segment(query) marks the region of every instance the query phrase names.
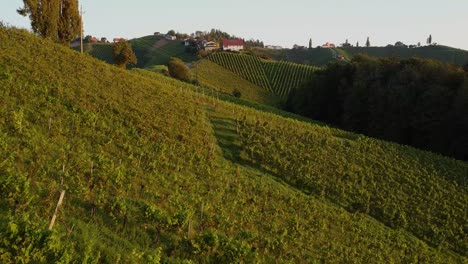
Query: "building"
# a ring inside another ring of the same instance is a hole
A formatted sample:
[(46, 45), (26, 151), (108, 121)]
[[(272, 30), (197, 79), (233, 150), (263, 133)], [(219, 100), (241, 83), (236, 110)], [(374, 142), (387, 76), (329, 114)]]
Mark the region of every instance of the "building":
[(307, 48), (304, 46), (302, 46), (295, 44), (293, 45), (293, 49), (300, 50), (304, 50)]
[(280, 50), (284, 48), (280, 46), (268, 45), (264, 47), (267, 49), (278, 50)]
[(240, 51), (244, 49), (244, 41), (241, 39), (224, 39), (222, 42), (222, 49), (225, 51)]
[(120, 42), (124, 42), (128, 41), (124, 38), (114, 38), (113, 41), (115, 43)]
[(322, 48), (334, 48), (337, 46), (335, 44), (327, 42), (327, 44), (326, 42), (323, 46), (322, 44)]
[(168, 40), (175, 40), (178, 38), (176, 36), (168, 35), (167, 35), (164, 37)]
[(208, 42), (203, 43), (203, 47), (205, 51), (211, 51), (219, 49), (219, 45), (216, 43), (212, 41)]
[(81, 39), (79, 38), (78, 38), (74, 40), (70, 43), (70, 47), (72, 48), (75, 48), (80, 47), (81, 43)]

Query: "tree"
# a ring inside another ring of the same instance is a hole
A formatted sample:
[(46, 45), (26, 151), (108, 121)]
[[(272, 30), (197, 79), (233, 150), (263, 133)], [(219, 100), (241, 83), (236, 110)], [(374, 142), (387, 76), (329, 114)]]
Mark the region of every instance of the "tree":
[(370, 43), (369, 37), (367, 37), (366, 46), (368, 48), (369, 48), (371, 44)]
[(169, 30), (167, 33), (167, 35), (174, 36), (176, 35), (176, 32), (173, 30)]
[(432, 44), (432, 35), (430, 34), (427, 40), (427, 44), (430, 45)]
[(114, 62), (119, 66), (117, 67), (123, 68), (125, 69), (128, 64), (136, 64), (137, 60), (136, 56), (133, 51), (130, 44), (127, 42), (121, 41), (123, 42), (118, 42), (114, 44), (113, 45), (113, 50)]
[(31, 27), (34, 33), (38, 34), (43, 37), (52, 40), (57, 41), (58, 37), (57, 35), (58, 31), (59, 18), (60, 12), (59, 0), (23, 0), (24, 5), (23, 8), (18, 9), (17, 11), (20, 15), (25, 16), (29, 15), (31, 22)]
[(16, 11), (23, 16), (29, 16), (33, 32), (43, 37), (66, 45), (79, 34), (80, 28), (81, 18), (78, 11), (78, 0), (23, 0), (24, 6)]
[(168, 68), (169, 72), (169, 75), (172, 77), (186, 82), (190, 81), (190, 72), (188, 68), (182, 60), (178, 58), (172, 57), (169, 62)]
[(78, 0), (60, 0), (60, 16), (58, 30), (58, 38), (60, 42), (66, 45), (80, 34), (81, 22), (81, 17), (79, 13)]
[(356, 44), (356, 47), (359, 47), (359, 40)]
[(341, 46), (345, 48), (351, 47), (352, 46), (349, 42), (347, 38), (345, 42), (345, 44), (344, 42)]
[(309, 43), (309, 47), (307, 48), (312, 49), (312, 40), (310, 37)]
[(468, 72), (468, 61), (463, 67), (464, 71), (467, 72)]

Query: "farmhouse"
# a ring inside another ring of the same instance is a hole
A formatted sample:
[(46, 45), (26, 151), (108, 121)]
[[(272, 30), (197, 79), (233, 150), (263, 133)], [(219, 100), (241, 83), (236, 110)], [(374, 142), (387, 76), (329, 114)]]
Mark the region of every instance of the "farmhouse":
[(178, 38), (176, 36), (168, 35), (167, 35), (164, 37), (168, 40), (175, 40)]
[(223, 50), (228, 51), (240, 51), (244, 49), (244, 41), (241, 39), (224, 39), (222, 42), (222, 46)]
[(265, 46), (266, 49), (279, 50), (284, 49), (280, 46), (268, 45)]
[(204, 50), (206, 51), (210, 51), (217, 50), (219, 47), (220, 46), (216, 43), (212, 41), (208, 42), (207, 42), (203, 44)]
[(334, 48), (337, 46), (335, 44), (327, 42), (328, 43), (326, 43), (323, 45), (321, 46), (324, 48)]
[(115, 43), (120, 42), (124, 42), (128, 41), (124, 38), (114, 38), (113, 41)]

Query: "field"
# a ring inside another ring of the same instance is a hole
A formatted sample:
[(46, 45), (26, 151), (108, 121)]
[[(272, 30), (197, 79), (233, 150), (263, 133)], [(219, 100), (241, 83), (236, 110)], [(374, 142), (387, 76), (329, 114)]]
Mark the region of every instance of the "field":
[(256, 85), (250, 82), (236, 74), (208, 60), (203, 59), (197, 62), (193, 67), (193, 77), (197, 80), (200, 85), (216, 90), (223, 93), (233, 95), (233, 91), (239, 91), (241, 94), (241, 98), (262, 104), (272, 105), (274, 106), (278, 104), (279, 99), (271, 93), (266, 90), (262, 87)]
[[(0, 234), (0, 263), (84, 263), (273, 263), (463, 263), (467, 261), (466, 213), (468, 163), (327, 127), (311, 120), (299, 121), (289, 114), (273, 114), (244, 106), (245, 101), (229, 97), (230, 102), (201, 88), (154, 73), (140, 70), (126, 71), (19, 30), (0, 27)], [(67, 191), (52, 231), (47, 230), (61, 190)]]
[(296, 64), (288, 62), (280, 62), (263, 60), (255, 56), (245, 55), (222, 52), (220, 53), (214, 53), (208, 56), (208, 59), (239, 75), (249, 81), (265, 89), (270, 92), (283, 98), (286, 98), (290, 91), (297, 88), (311, 77), (316, 68), (314, 67)]

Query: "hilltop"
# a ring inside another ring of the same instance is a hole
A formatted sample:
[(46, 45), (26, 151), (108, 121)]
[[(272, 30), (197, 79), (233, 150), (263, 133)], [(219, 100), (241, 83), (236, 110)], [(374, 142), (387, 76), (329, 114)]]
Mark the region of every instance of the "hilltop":
[[(138, 70), (126, 71), (22, 31), (1, 26), (0, 31), (0, 202), (0, 233), (5, 234), (0, 240), (0, 262), (5, 263), (26, 262), (175, 263), (184, 262), (284, 262), (332, 262), (378, 263), (399, 262), (462, 263), (467, 261), (466, 217), (468, 193), (466, 182), (468, 163), (328, 127), (311, 120), (299, 120), (287, 113), (271, 113), (244, 106), (245, 102), (229, 97), (230, 103), (221, 95), (147, 71)], [(52, 232), (47, 230), (61, 190), (67, 191)]]
[(390, 46), (388, 47), (368, 47), (326, 48), (300, 49), (291, 49), (275, 50), (255, 48), (253, 53), (259, 56), (268, 57), (274, 60), (287, 61), (302, 64), (321, 66), (325, 65), (330, 62), (336, 60), (338, 55), (344, 56), (347, 60), (358, 54), (363, 54), (378, 58), (391, 57), (401, 59), (405, 59), (413, 57), (418, 57), (422, 58), (440, 60), (438, 61), (460, 65), (465, 65), (468, 61), (468, 51), (444, 46), (426, 46), (415, 48), (411, 48)]

